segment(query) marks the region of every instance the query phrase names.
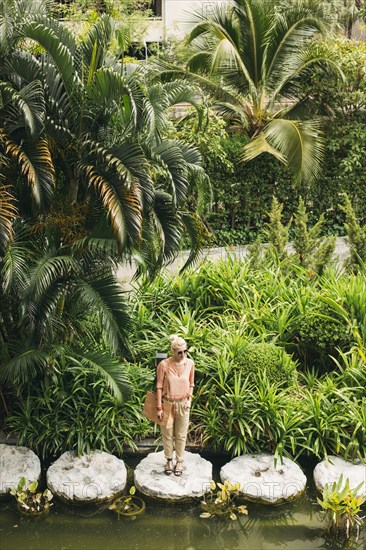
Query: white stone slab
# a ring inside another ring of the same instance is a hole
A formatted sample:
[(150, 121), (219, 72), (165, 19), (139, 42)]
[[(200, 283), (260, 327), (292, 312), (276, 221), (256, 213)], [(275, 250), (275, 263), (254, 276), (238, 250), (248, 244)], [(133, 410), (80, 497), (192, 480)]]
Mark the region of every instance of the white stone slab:
[(200, 498), (210, 490), (210, 482), (212, 479), (212, 464), (195, 453), (185, 452), (182, 476), (178, 477), (173, 474), (169, 476), (164, 473), (164, 467), (166, 462), (163, 451), (155, 453), (151, 453), (139, 463), (134, 472), (134, 482), (137, 489), (142, 493), (147, 496), (168, 501), (185, 501)]
[(304, 492), (307, 480), (300, 467), (294, 462), (288, 458), (278, 459), (275, 469), (273, 455), (265, 454), (251, 455), (253, 454), (247, 454), (235, 458), (221, 468), (220, 475), (222, 481), (230, 480), (231, 483), (240, 483), (240, 496), (247, 500), (264, 504), (277, 504), (289, 502), (296, 498)]
[(324, 460), (316, 465), (314, 472), (314, 479), (317, 489), (322, 492), (326, 484), (330, 483), (331, 484), (338, 481), (342, 474), (344, 484), (347, 478), (349, 478), (351, 490), (355, 488), (361, 483), (363, 483), (357, 494), (362, 495), (366, 498), (366, 465), (359, 463), (353, 463), (345, 460), (339, 457), (329, 456), (328, 461)]
[(39, 458), (33, 451), (26, 447), (9, 445), (5, 444), (0, 444), (0, 495), (5, 495), (11, 486), (16, 488), (21, 478), (25, 477), (27, 481), (26, 488), (32, 481), (38, 481), (41, 473), (41, 464)]
[(119, 459), (113, 455), (100, 451), (93, 451), (89, 454), (85, 454), (79, 457), (73, 452), (67, 451), (60, 456), (49, 468), (47, 472), (47, 484), (50, 490), (57, 496), (64, 500), (76, 503), (97, 503), (110, 500), (122, 493), (125, 488), (127, 479), (127, 471), (123, 460)]

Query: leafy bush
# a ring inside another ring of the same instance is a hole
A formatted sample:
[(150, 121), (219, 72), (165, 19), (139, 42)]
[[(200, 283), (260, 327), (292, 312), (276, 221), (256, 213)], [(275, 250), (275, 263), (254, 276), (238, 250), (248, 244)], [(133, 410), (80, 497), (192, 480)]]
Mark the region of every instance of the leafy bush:
[(28, 397), (23, 400), (7, 419), (7, 425), (17, 437), (19, 444), (28, 446), (43, 457), (56, 456), (67, 450), (76, 450), (78, 454), (86, 453), (92, 450), (97, 449), (121, 455), (125, 444), (135, 446), (134, 440), (146, 435), (150, 429), (148, 421), (140, 415), (142, 408), (141, 393), (122, 405), (117, 403), (108, 389), (106, 381), (98, 378), (90, 372), (77, 373), (73, 375), (68, 371), (54, 376), (52, 380), (40, 381), (38, 387), (30, 386)]
[(348, 351), (353, 343), (352, 333), (349, 325), (345, 319), (340, 318), (334, 310), (329, 305), (321, 304), (308, 308), (301, 320), (299, 333), (300, 339), (300, 347), (304, 356), (304, 361), (307, 366), (318, 366), (326, 369), (334, 366), (331, 356), (338, 356), (338, 349), (344, 351)]
[(350, 249), (350, 257), (348, 261), (348, 267), (354, 271), (366, 264), (366, 224), (362, 228), (358, 222), (358, 221), (350, 200), (346, 194), (344, 200), (344, 205), (342, 208), (344, 211), (346, 216), (345, 227), (347, 234), (347, 239)]
[(202, 445), (214, 450), (226, 451), (236, 456), (246, 453), (265, 452), (271, 452), (278, 456), (286, 455), (293, 456), (296, 452), (294, 444), (298, 428), (301, 422), (301, 416), (298, 409), (298, 403), (290, 398), (291, 390), (269, 382), (264, 373), (259, 374), (255, 383), (251, 382), (240, 373), (234, 372), (232, 378), (223, 382), (223, 373), (221, 368), (206, 386), (201, 386), (198, 393), (192, 416), (195, 429), (194, 436), (200, 441)]
[(257, 376), (265, 371), (269, 381), (272, 383), (285, 383), (289, 385), (293, 384), (296, 379), (296, 365), (289, 354), (286, 353), (285, 350), (271, 343), (249, 343), (242, 349), (240, 354), (236, 358), (237, 363), (241, 371), (244, 376), (249, 376), (253, 381), (259, 378)]

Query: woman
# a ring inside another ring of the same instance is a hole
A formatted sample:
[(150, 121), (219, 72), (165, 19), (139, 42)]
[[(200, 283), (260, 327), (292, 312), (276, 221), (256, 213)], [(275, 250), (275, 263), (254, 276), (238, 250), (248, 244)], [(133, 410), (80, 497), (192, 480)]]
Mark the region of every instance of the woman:
[[(172, 402), (171, 414), (173, 415), (173, 423), (171, 427), (161, 427), (164, 451), (166, 460), (165, 471), (167, 475), (175, 474), (175, 476), (181, 476), (183, 471), (183, 461), (189, 421), (189, 415), (194, 384), (194, 362), (187, 357), (187, 345), (184, 339), (175, 334), (170, 336), (171, 348), (171, 356), (160, 362), (157, 368), (157, 416), (162, 421), (164, 414), (164, 401), (168, 401)], [(174, 444), (176, 455), (176, 463), (174, 468), (172, 463)]]

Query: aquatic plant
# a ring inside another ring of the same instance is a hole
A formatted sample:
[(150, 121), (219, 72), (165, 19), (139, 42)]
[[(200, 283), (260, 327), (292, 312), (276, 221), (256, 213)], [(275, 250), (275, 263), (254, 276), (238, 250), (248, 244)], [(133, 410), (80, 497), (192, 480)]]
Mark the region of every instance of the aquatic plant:
[(142, 514), (145, 510), (146, 506), (144, 501), (139, 497), (135, 495), (136, 490), (135, 486), (130, 486), (129, 494), (118, 498), (110, 505), (108, 509), (112, 510), (120, 517), (134, 518), (138, 515)]
[(233, 484), (228, 480), (223, 483), (216, 483), (213, 479), (210, 484), (210, 492), (201, 503), (201, 507), (203, 511), (200, 515), (201, 518), (207, 519), (212, 517), (230, 519), (234, 521), (238, 519), (238, 515), (248, 515), (248, 511), (246, 506), (242, 504), (238, 506), (233, 500), (239, 495), (240, 485), (239, 483)]
[(351, 537), (352, 530), (356, 531), (356, 538), (358, 538), (360, 528), (364, 518), (359, 515), (362, 505), (366, 500), (362, 495), (358, 496), (357, 494), (363, 483), (362, 481), (355, 489), (351, 489), (349, 479), (347, 478), (343, 487), (343, 475), (341, 475), (338, 481), (331, 484), (329, 483), (325, 485), (322, 499), (316, 499), (326, 513), (329, 524), (329, 531), (334, 535), (344, 535), (347, 539)]
[(17, 505), (20, 512), (26, 515), (33, 516), (37, 516), (42, 515), (48, 512), (53, 503), (51, 503), (53, 496), (52, 492), (47, 488), (43, 492), (36, 492), (38, 487), (38, 481), (31, 482), (26, 488), (27, 481), (25, 477), (22, 477), (19, 482), (16, 488), (12, 487), (9, 489), (9, 493), (15, 497), (17, 501)]

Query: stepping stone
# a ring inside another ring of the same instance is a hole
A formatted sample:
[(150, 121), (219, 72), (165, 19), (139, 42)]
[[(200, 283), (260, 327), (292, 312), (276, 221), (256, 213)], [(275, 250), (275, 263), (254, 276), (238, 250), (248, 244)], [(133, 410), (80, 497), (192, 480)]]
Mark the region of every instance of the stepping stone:
[(330, 483), (331, 484), (338, 481), (341, 475), (343, 475), (343, 487), (348, 477), (351, 489), (355, 489), (360, 483), (364, 483), (357, 492), (358, 497), (362, 495), (366, 498), (366, 465), (359, 462), (354, 463), (335, 456), (328, 456), (328, 460), (324, 460), (316, 465), (314, 472), (314, 481), (318, 491), (322, 492), (325, 486)]
[(4, 444), (0, 444), (0, 496), (7, 494), (10, 487), (16, 488), (22, 476), (26, 478), (26, 488), (32, 481), (38, 481), (41, 473), (41, 464), (37, 455), (31, 449), (21, 446), (16, 446)]
[(113, 455), (100, 451), (93, 451), (89, 454), (85, 454), (79, 457), (75, 452), (67, 451), (60, 456), (49, 468), (47, 472), (47, 484), (49, 489), (57, 496), (63, 500), (73, 503), (98, 503), (111, 500), (120, 495), (125, 489), (127, 478), (127, 471), (123, 460), (119, 459)]
[(275, 468), (273, 455), (267, 454), (245, 454), (232, 460), (221, 468), (220, 475), (222, 482), (229, 480), (232, 484), (240, 483), (240, 496), (249, 501), (264, 504), (279, 504), (288, 502), (293, 500), (302, 494), (305, 490), (307, 481), (306, 477), (299, 466), (294, 462), (288, 458), (278, 459)]
[(142, 493), (147, 496), (171, 502), (181, 502), (200, 498), (210, 490), (210, 482), (212, 479), (212, 464), (195, 453), (185, 452), (183, 468), (183, 473), (179, 478), (173, 474), (169, 476), (164, 473), (164, 467), (166, 462), (163, 451), (155, 453), (151, 453), (139, 463), (134, 472), (134, 482), (137, 489)]

